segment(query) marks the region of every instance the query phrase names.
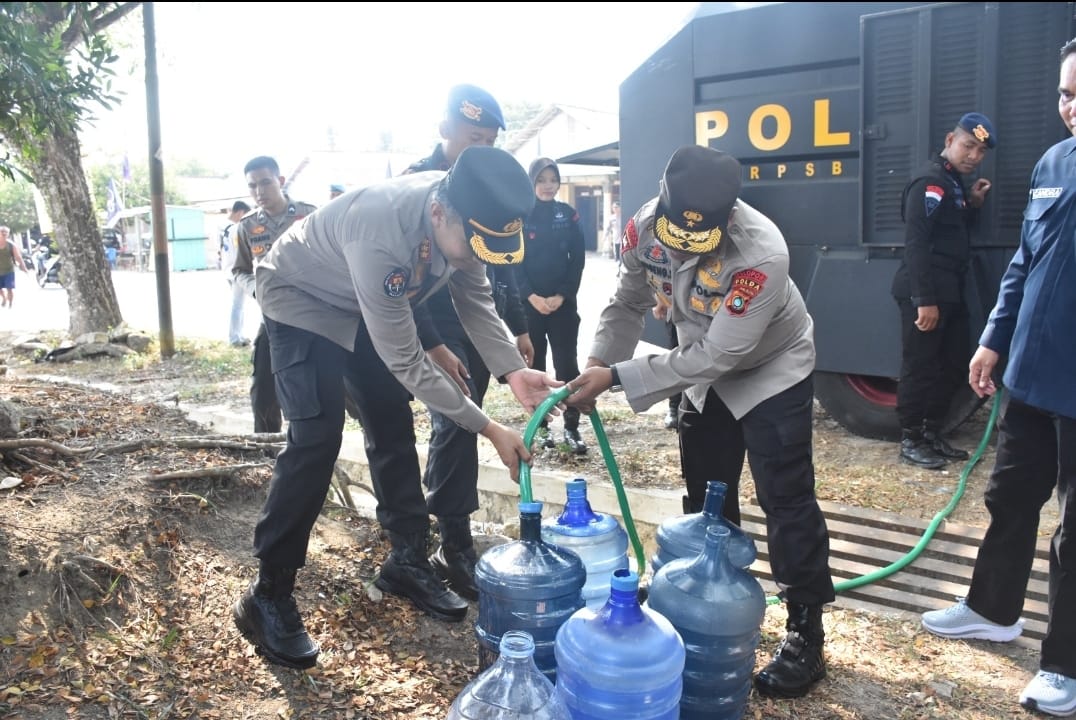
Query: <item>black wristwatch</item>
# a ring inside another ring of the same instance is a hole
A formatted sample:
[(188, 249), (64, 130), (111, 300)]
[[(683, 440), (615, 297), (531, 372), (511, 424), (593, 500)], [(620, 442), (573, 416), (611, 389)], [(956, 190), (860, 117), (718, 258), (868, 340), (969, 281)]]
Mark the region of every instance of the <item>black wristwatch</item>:
[(620, 377), (615, 365), (610, 366), (611, 376), (611, 387), (608, 389), (613, 392), (619, 392), (624, 390), (621, 384)]

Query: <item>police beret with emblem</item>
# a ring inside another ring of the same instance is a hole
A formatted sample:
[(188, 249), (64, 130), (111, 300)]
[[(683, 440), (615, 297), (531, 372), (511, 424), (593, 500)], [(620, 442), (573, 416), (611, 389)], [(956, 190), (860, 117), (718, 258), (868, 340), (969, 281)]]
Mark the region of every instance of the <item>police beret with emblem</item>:
[(462, 219), (468, 243), (478, 258), (487, 264), (510, 265), (522, 262), (524, 254), (522, 229), (523, 219), (533, 210), (535, 195), (526, 172), (514, 157), (506, 151), (488, 146), (475, 145), (464, 149), (445, 178), (447, 198)]
[(446, 117), (452, 119), (459, 119), (472, 125), (487, 128), (495, 128), (506, 129), (501, 108), (494, 98), (486, 91), (476, 86), (467, 84), (462, 84), (453, 87), (450, 91), (446, 108)]
[(663, 174), (655, 219), (655, 235), (658, 241), (670, 249), (691, 254), (704, 254), (716, 248), (727, 231), (728, 220), (742, 185), (741, 165), (735, 158), (724, 152), (697, 145), (689, 145), (680, 148), (673, 153)]
[(986, 116), (979, 113), (967, 113), (960, 118), (957, 125), (962, 129), (968, 132), (991, 149), (995, 147), (997, 142), (996, 134), (992, 124)]

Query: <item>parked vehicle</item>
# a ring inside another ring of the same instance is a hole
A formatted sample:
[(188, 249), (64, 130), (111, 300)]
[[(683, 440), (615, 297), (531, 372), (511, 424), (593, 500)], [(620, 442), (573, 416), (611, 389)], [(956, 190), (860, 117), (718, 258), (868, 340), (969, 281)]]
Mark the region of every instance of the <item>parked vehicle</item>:
[(47, 242), (41, 242), (35, 250), (34, 255), (35, 276), (40, 287), (45, 287), (49, 284), (62, 286), (60, 275), (61, 265), (61, 258), (59, 254), (53, 254)]
[[(915, 169), (941, 149), (946, 134), (964, 112), (981, 111), (993, 120), (1000, 141), (979, 169), (993, 184), (972, 239), (973, 255), (965, 288), (971, 319), (970, 354), (997, 295), (1000, 279), (1017, 245), (1031, 171), (1043, 150), (1069, 135), (1056, 116), (1057, 50), (1075, 34), (1073, 2), (969, 3), (779, 3), (728, 11), (729, 3), (702, 3), (694, 17), (620, 85), (621, 204), (632, 212), (656, 193), (664, 165), (676, 147), (693, 142), (730, 152), (744, 163), (743, 199), (769, 216), (783, 230), (791, 254), (790, 271), (814, 320), (817, 353), (815, 397), (836, 420), (856, 434), (887, 439), (899, 437), (894, 400), (901, 359), (899, 314), (889, 287), (902, 255), (901, 191)], [(964, 421), (981, 403), (966, 387), (953, 402), (946, 429)], [(645, 338), (656, 345), (668, 344), (662, 322), (649, 321)]]

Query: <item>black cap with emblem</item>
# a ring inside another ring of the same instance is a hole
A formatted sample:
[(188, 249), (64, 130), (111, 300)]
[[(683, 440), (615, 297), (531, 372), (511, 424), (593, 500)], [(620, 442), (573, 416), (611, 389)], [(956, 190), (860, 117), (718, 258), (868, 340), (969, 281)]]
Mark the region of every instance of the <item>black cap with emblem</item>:
[(510, 265), (521, 263), (524, 255), (522, 228), (523, 220), (534, 208), (535, 195), (527, 174), (515, 158), (504, 150), (487, 146), (477, 145), (465, 148), (445, 178), (447, 198), (462, 219), (468, 243), (478, 258), (487, 264)]
[(506, 129), (501, 108), (491, 94), (479, 87), (468, 84), (461, 84), (454, 87), (450, 90), (445, 112), (448, 119), (456, 119), (480, 127)]
[(655, 219), (655, 235), (660, 243), (673, 250), (694, 254), (704, 254), (715, 249), (726, 232), (728, 220), (742, 185), (741, 165), (735, 158), (724, 152), (697, 145), (688, 145), (680, 148), (673, 153), (663, 174)]
[(995, 147), (997, 143), (996, 133), (990, 120), (984, 114), (972, 112), (962, 116), (958, 122), (958, 127), (964, 130), (991, 149)]

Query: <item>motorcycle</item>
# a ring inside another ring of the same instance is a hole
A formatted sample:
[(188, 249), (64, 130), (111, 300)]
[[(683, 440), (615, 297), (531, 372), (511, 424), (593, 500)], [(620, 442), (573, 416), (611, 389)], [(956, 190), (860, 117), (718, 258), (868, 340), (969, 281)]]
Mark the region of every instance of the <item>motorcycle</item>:
[(40, 245), (34, 253), (34, 264), (36, 271), (36, 278), (39, 286), (43, 288), (50, 283), (62, 286), (60, 277), (61, 259), (58, 254), (53, 256), (47, 245)]

